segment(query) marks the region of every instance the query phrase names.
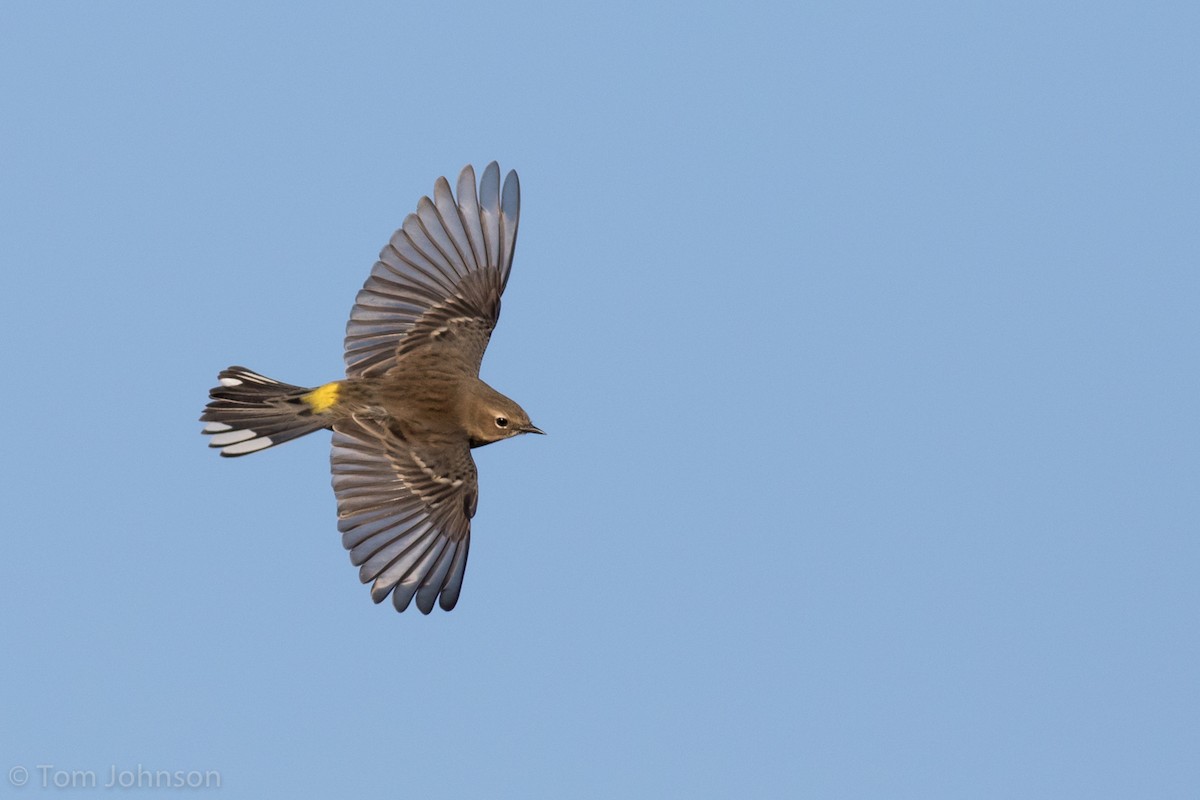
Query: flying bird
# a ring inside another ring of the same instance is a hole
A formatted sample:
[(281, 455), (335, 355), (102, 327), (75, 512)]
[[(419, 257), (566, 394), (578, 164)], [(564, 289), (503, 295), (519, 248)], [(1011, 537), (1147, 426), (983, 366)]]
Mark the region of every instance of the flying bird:
[(470, 449), (527, 433), (542, 433), (518, 404), (479, 379), (480, 364), (498, 317), (513, 258), (519, 218), (519, 183), (516, 171), (509, 171), (501, 187), (498, 163), (486, 166), (477, 186), (472, 166), (462, 169), (454, 192), (445, 177), (437, 179), (432, 198), (423, 197), (382, 251), (352, 308), (344, 342), (346, 378), (310, 388), (283, 383), (236, 365), (221, 371), (201, 417), (210, 445), (224, 456), (241, 456), (281, 444), (320, 429), (332, 429), (331, 468), (342, 542), (377, 604), (390, 595), (395, 609), (403, 612), (415, 598), (417, 609), (428, 615), (436, 603), (449, 612), (460, 597), (478, 494), (477, 470)]

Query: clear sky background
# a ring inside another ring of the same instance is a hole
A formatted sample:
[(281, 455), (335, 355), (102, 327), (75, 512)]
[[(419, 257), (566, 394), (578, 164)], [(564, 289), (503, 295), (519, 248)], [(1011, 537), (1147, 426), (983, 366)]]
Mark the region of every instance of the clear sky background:
[[(4, 433), (0, 766), (31, 771), (21, 796), (53, 796), (36, 767), (92, 772), (103, 785), (111, 769), (218, 770), (222, 797), (837, 798), (1194, 798), (1200, 794), (1200, 372), (1200, 14), (1195, 3), (859, 3), (351, 4), (338, 12), (294, 3), (5, 3), (0, 9), (0, 311)], [(519, 401), (548, 433), (477, 450), (482, 494), (459, 608), (427, 617), (372, 605), (338, 540), (324, 434), (232, 462), (205, 448), (197, 419), (218, 369), (238, 362), (289, 382), (314, 384), (342, 376), (341, 341), (350, 305), (381, 247), (438, 176), (495, 159), (521, 173), (523, 204), (517, 258), (482, 377)]]

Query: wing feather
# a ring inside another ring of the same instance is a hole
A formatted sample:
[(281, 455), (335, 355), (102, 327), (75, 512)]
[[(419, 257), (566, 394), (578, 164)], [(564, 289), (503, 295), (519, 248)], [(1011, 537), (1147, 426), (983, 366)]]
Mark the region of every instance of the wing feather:
[(501, 187), (499, 166), (494, 161), (485, 168), (477, 189), (473, 167), (464, 167), (456, 183), (457, 198), (445, 177), (435, 182), (433, 199), (424, 196), (384, 248), (356, 300), (346, 330), (345, 357), (348, 377), (368, 377), (386, 374), (404, 353), (425, 345), (451, 348), (477, 370), (500, 313), (500, 298), (510, 274), (519, 220), (519, 182), (515, 172), (508, 173)]
[(383, 423), (368, 419), (354, 418), (335, 423), (331, 463), (342, 542), (363, 583), (371, 583), (371, 598), (379, 603), (391, 593), (394, 607), (403, 612), (416, 596), (418, 609), (428, 615), (436, 603), (448, 611), (454, 607), (460, 593), (469, 546), (470, 523), (477, 501), (477, 474), (467, 442), (415, 445), (397, 438)]

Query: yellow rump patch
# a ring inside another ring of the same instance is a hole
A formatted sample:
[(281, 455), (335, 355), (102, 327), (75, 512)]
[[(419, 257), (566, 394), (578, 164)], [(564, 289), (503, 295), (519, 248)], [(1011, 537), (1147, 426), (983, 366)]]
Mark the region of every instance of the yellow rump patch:
[(336, 404), (340, 388), (340, 382), (332, 382), (321, 386), (306, 394), (301, 398), (317, 413), (322, 413), (328, 410)]

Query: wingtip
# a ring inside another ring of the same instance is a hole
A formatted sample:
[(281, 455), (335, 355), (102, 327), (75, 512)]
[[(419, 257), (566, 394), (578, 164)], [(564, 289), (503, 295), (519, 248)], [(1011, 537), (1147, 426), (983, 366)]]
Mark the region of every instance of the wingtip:
[(479, 195), (481, 203), (486, 207), (489, 205), (486, 201), (493, 199), (499, 194), (500, 178), (500, 174), (498, 162), (493, 161), (488, 164), (479, 180)]
[(505, 179), (502, 192), (502, 209), (506, 215), (514, 215), (519, 208), (520, 200), (520, 187), (518, 174), (515, 169), (508, 172)]
[(429, 615), (433, 610), (435, 603), (433, 598), (425, 599), (419, 592), (416, 598), (416, 608), (424, 615)]

